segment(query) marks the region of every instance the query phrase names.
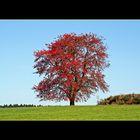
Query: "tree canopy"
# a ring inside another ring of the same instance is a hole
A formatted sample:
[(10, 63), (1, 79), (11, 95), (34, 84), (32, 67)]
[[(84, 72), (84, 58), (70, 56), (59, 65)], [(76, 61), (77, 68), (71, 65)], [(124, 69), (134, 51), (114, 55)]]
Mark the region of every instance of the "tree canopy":
[(43, 80), (39, 82), (40, 83), (32, 88), (38, 93), (37, 96), (42, 100), (55, 100), (59, 101), (63, 100), (66, 101), (70, 101), (70, 105), (74, 105), (74, 102), (82, 101), (86, 101), (91, 95), (95, 93), (100, 89), (104, 92), (108, 91), (108, 86), (104, 79), (105, 75), (103, 73), (104, 68), (108, 67), (109, 63), (106, 59), (108, 58), (107, 49), (103, 42), (103, 39), (91, 33), (87, 34), (83, 34), (77, 35), (74, 33), (69, 33), (71, 34), (66, 34), (58, 36), (58, 37), (55, 41), (51, 43), (46, 45), (48, 49), (39, 50), (34, 52), (35, 59), (35, 63), (34, 68), (36, 69), (36, 73), (44, 76)]

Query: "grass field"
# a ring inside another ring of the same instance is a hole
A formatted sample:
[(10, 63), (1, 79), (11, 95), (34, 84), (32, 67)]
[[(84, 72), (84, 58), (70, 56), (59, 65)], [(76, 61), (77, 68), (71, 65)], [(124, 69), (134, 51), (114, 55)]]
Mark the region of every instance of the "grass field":
[(86, 120), (140, 120), (140, 105), (107, 105), (105, 106), (59, 106), (39, 107), (30, 107), (10, 108), (0, 108), (0, 120), (63, 120), (81, 120), (79, 121)]

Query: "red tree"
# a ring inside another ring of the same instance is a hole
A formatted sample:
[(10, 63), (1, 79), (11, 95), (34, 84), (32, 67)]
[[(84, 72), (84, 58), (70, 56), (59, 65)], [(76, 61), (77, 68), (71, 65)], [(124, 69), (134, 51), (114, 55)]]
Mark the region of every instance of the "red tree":
[(57, 40), (47, 45), (48, 49), (44, 50), (36, 51), (34, 54), (36, 58), (35, 60), (35, 64), (34, 68), (38, 70), (34, 73), (38, 73), (39, 75), (43, 75), (45, 76), (41, 82), (32, 88), (38, 93), (37, 97), (41, 98), (41, 100), (56, 100), (60, 101), (61, 100), (70, 101), (70, 105), (74, 105), (74, 102), (81, 101), (86, 101), (90, 96), (92, 94), (96, 92), (100, 89), (104, 92), (108, 90), (108, 86), (104, 79), (104, 75), (102, 72), (104, 68), (109, 66), (109, 63), (105, 60), (108, 56), (106, 52), (106, 48), (103, 43), (101, 38), (99, 38), (92, 33), (86, 34), (77, 35), (74, 33), (66, 34), (59, 36)]

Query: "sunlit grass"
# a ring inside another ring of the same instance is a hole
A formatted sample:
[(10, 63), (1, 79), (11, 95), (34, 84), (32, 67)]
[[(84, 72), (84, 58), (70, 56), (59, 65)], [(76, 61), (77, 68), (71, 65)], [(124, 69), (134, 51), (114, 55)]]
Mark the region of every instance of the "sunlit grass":
[(140, 120), (140, 105), (108, 105), (104, 106), (100, 105), (101, 106), (59, 106), (39, 107), (30, 107), (10, 108), (0, 108), (0, 120), (63, 120), (81, 120), (79, 121), (86, 120)]

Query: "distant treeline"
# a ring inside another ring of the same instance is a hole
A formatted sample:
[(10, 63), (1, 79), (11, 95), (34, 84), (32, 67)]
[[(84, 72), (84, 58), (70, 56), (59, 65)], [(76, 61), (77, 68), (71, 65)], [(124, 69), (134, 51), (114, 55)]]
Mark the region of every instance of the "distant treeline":
[(26, 104), (8, 104), (10, 105), (5, 104), (4, 105), (0, 105), (0, 108), (6, 108), (19, 107), (40, 107), (44, 105), (40, 105)]

